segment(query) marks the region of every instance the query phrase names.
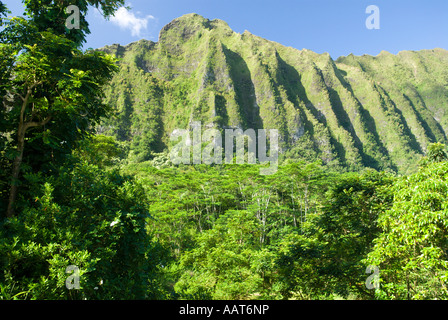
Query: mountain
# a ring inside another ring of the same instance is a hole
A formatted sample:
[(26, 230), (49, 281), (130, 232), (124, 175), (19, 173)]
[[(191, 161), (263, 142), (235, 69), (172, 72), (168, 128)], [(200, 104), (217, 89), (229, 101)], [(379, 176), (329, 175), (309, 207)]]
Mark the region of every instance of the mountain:
[(116, 109), (116, 116), (104, 122), (98, 131), (107, 134), (113, 134), (120, 140), (129, 142), (133, 156), (140, 161), (150, 159), (153, 153), (162, 151), (170, 145), (169, 136), (176, 128), (186, 129), (194, 121), (201, 121), (204, 127), (228, 128), (279, 129), (281, 154), (284, 158), (312, 160), (319, 159), (330, 166), (354, 170), (370, 167), (381, 170), (390, 169), (404, 174), (415, 171), (419, 158), (425, 154), (428, 144), (434, 142), (447, 143), (448, 121), (448, 51), (443, 49), (401, 52), (396, 55), (383, 51), (377, 56), (346, 56), (333, 60), (328, 53), (320, 54), (305, 49), (299, 50), (261, 38), (246, 31), (241, 34), (234, 32), (223, 20), (209, 20), (196, 14), (189, 14), (174, 20), (161, 29), (158, 42), (142, 40), (123, 46), (117, 44), (98, 49), (118, 57), (120, 69), (106, 90), (106, 100)]

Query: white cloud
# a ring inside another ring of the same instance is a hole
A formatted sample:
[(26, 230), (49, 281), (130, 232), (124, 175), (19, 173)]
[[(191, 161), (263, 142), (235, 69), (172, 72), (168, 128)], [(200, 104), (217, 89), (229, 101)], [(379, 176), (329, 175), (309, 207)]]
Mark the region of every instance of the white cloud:
[(147, 30), (149, 20), (155, 19), (153, 15), (148, 15), (142, 18), (137, 17), (135, 14), (129, 11), (126, 8), (122, 7), (116, 11), (114, 16), (110, 18), (110, 21), (118, 26), (123, 29), (127, 29), (131, 31), (132, 36), (141, 37), (141, 30)]

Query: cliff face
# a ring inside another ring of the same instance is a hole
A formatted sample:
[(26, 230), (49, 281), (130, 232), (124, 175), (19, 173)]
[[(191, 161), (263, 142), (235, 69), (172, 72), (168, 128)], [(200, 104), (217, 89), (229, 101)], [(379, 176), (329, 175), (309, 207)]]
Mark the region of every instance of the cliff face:
[(174, 20), (162, 29), (157, 43), (143, 40), (125, 46), (115, 45), (99, 49), (119, 57), (120, 69), (107, 89), (106, 100), (116, 108), (117, 116), (107, 122), (99, 130), (116, 135), (119, 139), (130, 141), (132, 151), (142, 159), (149, 157), (151, 152), (160, 152), (169, 145), (169, 133), (178, 128), (188, 128), (193, 121), (200, 121), (206, 127), (227, 128), (279, 129), (281, 154), (288, 158), (312, 160), (320, 158), (329, 165), (355, 170), (365, 167), (380, 169), (389, 168), (404, 173), (415, 170), (418, 159), (425, 153), (427, 145), (432, 142), (447, 143), (446, 133), (448, 129), (448, 51), (441, 49), (400, 52), (397, 56), (384, 52), (375, 57), (351, 55), (334, 60), (327, 54), (318, 54), (308, 50), (298, 50), (260, 38), (246, 31), (242, 34), (233, 32), (225, 22), (220, 20), (211, 21), (195, 14), (190, 14)]

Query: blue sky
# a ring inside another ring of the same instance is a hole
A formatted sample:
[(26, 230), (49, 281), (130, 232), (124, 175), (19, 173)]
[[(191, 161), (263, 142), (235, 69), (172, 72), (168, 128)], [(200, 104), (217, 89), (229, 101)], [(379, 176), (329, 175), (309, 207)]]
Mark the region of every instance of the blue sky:
[[(108, 44), (119, 43), (124, 45), (142, 38), (157, 41), (159, 30), (165, 25), (174, 19), (185, 14), (195, 12), (209, 19), (221, 19), (227, 22), (234, 31), (241, 33), (247, 30), (254, 34), (270, 40), (299, 49), (306, 48), (319, 53), (328, 52), (334, 58), (352, 53), (358, 55), (366, 54), (375, 55), (384, 50), (395, 54), (402, 50), (411, 50), (432, 49), (437, 47), (448, 49), (448, 0), (429, 0), (425, 1), (405, 0), (269, 0), (129, 0), (132, 11), (119, 11), (115, 18), (106, 22), (97, 11), (91, 9), (87, 17), (92, 34), (87, 37), (86, 47), (97, 48)], [(376, 5), (380, 11), (380, 30), (367, 30), (365, 23), (368, 16), (365, 9), (370, 5)], [(16, 16), (22, 13), (21, 0), (2, 0)]]

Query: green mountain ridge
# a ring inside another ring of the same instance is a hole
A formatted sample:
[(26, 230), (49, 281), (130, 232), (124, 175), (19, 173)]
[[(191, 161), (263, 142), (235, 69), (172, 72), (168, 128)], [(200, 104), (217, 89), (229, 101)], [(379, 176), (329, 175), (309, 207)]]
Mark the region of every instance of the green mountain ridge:
[(106, 89), (106, 101), (116, 109), (116, 116), (104, 122), (97, 132), (115, 135), (120, 141), (129, 141), (133, 156), (142, 161), (150, 159), (153, 155), (170, 147), (169, 135), (176, 129), (186, 129), (194, 121), (201, 121), (204, 127), (227, 128), (279, 129), (280, 154), (285, 158), (311, 160), (320, 159), (329, 166), (354, 170), (370, 167), (381, 170), (390, 169), (405, 174), (415, 171), (419, 158), (425, 154), (428, 144), (435, 142), (447, 143), (448, 119), (448, 51), (443, 49), (403, 51), (395, 55), (384, 51), (376, 56), (343, 56), (334, 61), (328, 53), (319, 54), (306, 49), (300, 50), (261, 38), (246, 31), (241, 34), (234, 32), (223, 20), (209, 20), (196, 14), (189, 14), (174, 20), (161, 29), (158, 42), (142, 40), (123, 46), (116, 44), (99, 49), (119, 58), (119, 71)]

